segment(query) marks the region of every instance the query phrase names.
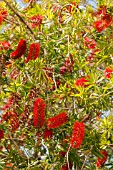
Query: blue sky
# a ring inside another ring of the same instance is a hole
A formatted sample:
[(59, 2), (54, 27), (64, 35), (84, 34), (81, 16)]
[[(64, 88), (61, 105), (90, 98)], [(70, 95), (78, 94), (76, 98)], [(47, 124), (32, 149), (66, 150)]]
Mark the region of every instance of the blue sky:
[[(94, 0), (89, 0), (89, 2), (92, 6), (96, 7), (96, 3), (95, 5)], [(19, 4), (20, 2), (20, 6), (25, 6), (25, 4), (21, 2), (23, 1), (21, 0), (16, 0)]]

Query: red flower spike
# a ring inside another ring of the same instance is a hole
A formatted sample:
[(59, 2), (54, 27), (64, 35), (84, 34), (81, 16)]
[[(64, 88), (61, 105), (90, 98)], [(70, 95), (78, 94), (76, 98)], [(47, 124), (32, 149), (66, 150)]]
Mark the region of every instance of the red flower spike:
[(60, 151), (59, 153), (61, 157), (65, 157), (66, 153), (65, 151)]
[(16, 50), (15, 51), (11, 53), (11, 58), (15, 59), (20, 58), (24, 53), (25, 55), (26, 47), (26, 41), (22, 39), (19, 41), (19, 43)]
[(32, 43), (30, 46), (29, 52), (27, 57), (26, 62), (27, 64), (29, 61), (30, 60), (36, 60), (36, 58), (38, 58), (40, 50), (40, 44), (38, 43)]
[(102, 18), (102, 19), (105, 23), (105, 26), (108, 27), (111, 25), (112, 21), (113, 18), (111, 14), (105, 14)]
[(10, 108), (11, 104), (12, 105), (14, 97), (12, 97), (14, 96), (10, 97), (7, 103), (2, 109), (2, 110), (6, 110), (6, 109)]
[(43, 136), (45, 140), (48, 138), (52, 138), (53, 134), (53, 131), (51, 130), (45, 129), (44, 132)]
[(73, 128), (72, 136), (71, 141), (70, 143), (72, 148), (80, 148), (81, 145), (84, 139), (85, 127), (83, 122), (75, 122)]
[(55, 116), (50, 118), (47, 120), (47, 124), (48, 128), (54, 128), (52, 129), (57, 128), (61, 126), (67, 122), (68, 121), (68, 117), (66, 112), (63, 112)]
[(14, 133), (16, 129), (17, 130), (19, 126), (18, 118), (16, 113), (14, 112), (13, 112), (9, 111), (11, 112), (6, 112), (3, 116), (2, 118), (4, 119), (2, 120), (9, 121), (12, 129), (11, 129)]
[(89, 48), (92, 49), (94, 49), (96, 47), (96, 43), (95, 40), (91, 39), (87, 37), (85, 37), (84, 40), (84, 45)]
[(1, 25), (3, 20), (6, 19), (7, 15), (7, 11), (3, 8), (1, 8), (0, 11), (0, 25)]
[(113, 74), (113, 66), (108, 66), (105, 70), (105, 72), (104, 73), (106, 78), (110, 79), (112, 74)]
[(32, 28), (38, 27), (42, 24), (43, 16), (39, 15), (34, 15), (34, 16), (29, 19), (31, 19), (33, 23), (32, 24)]
[(3, 21), (1, 14), (0, 16), (0, 25), (2, 25), (2, 21)]
[(84, 84), (88, 82), (87, 77), (83, 77), (78, 79), (77, 79), (75, 83), (76, 86), (87, 87), (88, 85), (89, 84)]
[(0, 129), (0, 141), (4, 136), (4, 131)]
[(100, 6), (99, 10), (98, 11), (94, 11), (92, 14), (92, 16), (98, 17), (103, 16), (106, 14), (107, 10), (106, 6)]
[(94, 28), (98, 31), (96, 32), (101, 32), (106, 29), (106, 23), (103, 21), (95, 21), (94, 24)]
[(44, 125), (45, 116), (45, 113), (44, 113), (46, 105), (43, 99), (39, 98), (35, 101), (34, 106), (34, 111), (33, 109), (34, 115), (34, 126), (37, 127), (37, 125), (39, 129), (40, 128)]
[(6, 20), (7, 15), (8, 15), (7, 11), (3, 8), (1, 8), (0, 10), (0, 14), (4, 20), (5, 18)]
[(96, 162), (96, 166), (99, 168), (104, 165), (104, 164), (107, 160), (108, 155), (106, 151), (105, 150), (101, 150), (100, 152), (103, 156), (103, 158), (98, 158)]
[(6, 41), (2, 41), (1, 43), (0, 41), (0, 50), (5, 49), (3, 50), (8, 50), (9, 46), (10, 48), (10, 43)]

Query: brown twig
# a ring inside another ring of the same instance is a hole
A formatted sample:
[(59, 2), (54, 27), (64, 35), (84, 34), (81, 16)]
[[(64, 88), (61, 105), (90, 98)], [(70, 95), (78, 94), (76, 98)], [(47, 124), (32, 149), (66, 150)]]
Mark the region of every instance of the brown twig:
[(30, 32), (33, 36), (36, 41), (36, 37), (33, 32), (29, 25), (28, 25), (17, 11), (11, 6), (9, 2), (6, 1), (8, 0), (3, 0), (7, 5), (16, 15), (18, 17), (23, 24), (24, 22), (24, 24), (26, 27)]

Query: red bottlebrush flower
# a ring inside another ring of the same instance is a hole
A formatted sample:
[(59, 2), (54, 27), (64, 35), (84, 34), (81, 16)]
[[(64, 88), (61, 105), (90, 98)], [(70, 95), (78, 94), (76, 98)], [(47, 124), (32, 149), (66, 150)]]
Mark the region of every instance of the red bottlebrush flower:
[(65, 151), (60, 151), (59, 153), (61, 157), (65, 157), (66, 153)]
[(84, 138), (85, 128), (85, 127), (83, 122), (75, 122), (73, 128), (72, 136), (71, 141), (70, 143), (72, 148), (79, 148), (80, 147), (82, 143)]
[(75, 83), (76, 86), (86, 87), (90, 84), (85, 84), (88, 82), (87, 78), (89, 77), (84, 77), (77, 79)]
[(2, 110), (6, 110), (6, 109), (10, 108), (11, 104), (12, 105), (14, 97), (12, 97), (14, 96), (10, 97), (7, 103), (2, 109)]
[(25, 53), (26, 49), (26, 41), (22, 39), (19, 41), (19, 43), (16, 50), (15, 51), (11, 53), (11, 58), (15, 59), (19, 58)]
[(113, 66), (108, 66), (105, 70), (104, 75), (105, 73), (105, 77), (109, 79), (110, 78), (111, 78), (112, 73), (113, 75)]
[[(63, 164), (61, 170), (68, 170), (68, 164), (65, 164), (64, 166)], [(70, 162), (69, 161), (69, 166), (70, 170), (72, 169), (73, 164)]]
[(88, 57), (87, 56), (86, 61), (90, 62), (91, 61), (94, 59), (96, 53), (99, 53), (101, 51), (98, 49), (94, 49), (96, 50), (92, 50), (92, 51)]
[(113, 18), (111, 14), (105, 14), (102, 18), (102, 19), (105, 23), (105, 26), (108, 27), (111, 25), (112, 21)]
[(94, 49), (96, 47), (96, 43), (95, 40), (91, 39), (87, 37), (85, 37), (84, 40), (84, 45), (89, 48), (92, 49)]
[(38, 43), (32, 43), (30, 46), (29, 52), (27, 57), (26, 62), (27, 64), (29, 61), (30, 60), (36, 60), (36, 58), (38, 58), (40, 50), (40, 44)]
[(60, 74), (64, 74), (68, 71), (67, 70), (66, 66), (62, 66), (60, 69)]
[(98, 15), (102, 15), (102, 16), (106, 14), (107, 10), (106, 6), (100, 6), (100, 7), (97, 13)]
[(101, 150), (100, 152), (103, 156), (103, 158), (98, 158), (96, 162), (96, 165), (99, 169), (102, 165), (103, 166), (107, 159), (108, 155), (106, 151), (105, 150)]
[(45, 107), (46, 105), (43, 99), (39, 98), (35, 101), (34, 106), (34, 112), (33, 110), (34, 114), (34, 126), (37, 127), (37, 125), (40, 129), (44, 124), (45, 116), (44, 110), (45, 112)]
[(11, 129), (13, 132), (18, 129), (19, 125), (17, 114), (14, 112), (6, 112), (3, 116), (2, 118), (4, 119), (2, 120), (9, 121), (10, 124), (12, 129)]
[(97, 31), (100, 32), (101, 32), (112, 24), (112, 22), (113, 18), (111, 14), (104, 14), (106, 15), (102, 16), (101, 20), (97, 21), (94, 22), (94, 26)]
[(98, 11), (94, 11), (92, 14), (92, 16), (101, 17), (99, 16), (104, 16), (106, 14), (107, 10), (106, 6), (100, 6)]
[(29, 19), (31, 19), (33, 23), (32, 24), (32, 28), (38, 27), (42, 24), (43, 16), (39, 15), (34, 15), (34, 16)]
[(6, 41), (2, 41), (1, 43), (0, 41), (0, 50), (5, 49), (3, 50), (8, 50), (9, 46), (10, 48), (10, 43)]
[(61, 126), (67, 122), (68, 121), (68, 117), (66, 112), (63, 112), (55, 116), (50, 118), (47, 120), (47, 124), (48, 128), (57, 128)]
[(105, 28), (106, 30), (106, 23), (102, 20), (103, 21), (99, 20), (101, 21), (95, 21), (94, 23), (94, 27), (97, 31), (98, 32), (102, 32)]
[(10, 74), (10, 78), (14, 80), (16, 80), (16, 77), (17, 79), (20, 73), (20, 69), (19, 71), (15, 66), (14, 68)]
[(4, 136), (4, 132), (1, 128), (0, 131), (0, 141)]
[(45, 129), (44, 132), (43, 136), (45, 140), (48, 138), (52, 138), (53, 134), (53, 131), (51, 130)]
[(0, 10), (0, 14), (4, 20), (5, 18), (6, 20), (7, 15), (8, 15), (7, 11), (3, 8), (1, 8)]
[(2, 19), (3, 21), (1, 14), (0, 16), (0, 26), (2, 23)]

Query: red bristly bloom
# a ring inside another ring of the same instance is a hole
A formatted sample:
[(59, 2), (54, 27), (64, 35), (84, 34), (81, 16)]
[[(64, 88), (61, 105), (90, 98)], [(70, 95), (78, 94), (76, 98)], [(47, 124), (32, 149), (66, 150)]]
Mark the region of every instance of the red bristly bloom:
[(10, 108), (11, 104), (12, 105), (14, 97), (12, 97), (14, 96), (10, 97), (7, 103), (2, 109), (2, 110), (6, 110), (6, 109)]
[(94, 11), (92, 14), (92, 16), (98, 17), (98, 18), (105, 15), (107, 11), (107, 10), (106, 6), (100, 6), (98, 11)]
[(39, 15), (34, 15), (34, 16), (29, 19), (31, 19), (33, 23), (32, 24), (32, 28), (38, 27), (42, 24), (43, 16)]
[(53, 131), (48, 129), (45, 129), (44, 132), (43, 136), (45, 140), (48, 138), (52, 138), (53, 134)]
[(61, 112), (63, 113), (60, 113), (57, 115), (48, 119), (47, 122), (48, 129), (49, 128), (57, 128), (61, 126), (67, 122), (68, 121), (68, 117), (66, 112)]
[(103, 156), (103, 158), (98, 158), (96, 162), (96, 165), (99, 169), (102, 165), (103, 166), (107, 159), (108, 155), (106, 151), (105, 150), (101, 150), (100, 152)]
[(19, 43), (16, 50), (15, 51), (11, 53), (11, 58), (15, 59), (20, 58), (24, 53), (25, 55), (26, 49), (26, 41), (22, 39), (19, 41)]
[(0, 131), (0, 141), (4, 136), (4, 132), (1, 128)]
[(13, 132), (18, 129), (19, 125), (17, 114), (14, 112), (13, 112), (9, 111), (11, 112), (6, 112), (3, 116), (2, 118), (4, 119), (2, 120), (9, 121), (12, 129), (11, 129)]
[(105, 77), (109, 79), (110, 78), (111, 78), (112, 73), (113, 75), (113, 66), (108, 66), (105, 70), (104, 75), (105, 73)]
[(90, 84), (85, 84), (88, 82), (87, 77), (83, 77), (78, 79), (77, 79), (75, 83), (76, 86), (86, 87)]
[(2, 41), (1, 43), (0, 41), (0, 50), (5, 49), (3, 50), (7, 50), (10, 46), (10, 43), (6, 41)]
[(43, 99), (39, 98), (35, 101), (34, 106), (34, 112), (33, 110), (34, 114), (34, 126), (37, 127), (37, 125), (39, 129), (40, 128), (44, 125), (45, 115), (45, 109), (46, 105)]
[(7, 11), (3, 8), (1, 8), (0, 11), (0, 25), (1, 25), (3, 20), (6, 19), (7, 15)]
[(102, 32), (105, 28), (106, 30), (106, 23), (105, 22), (100, 20), (101, 21), (96, 21), (94, 22), (94, 26), (97, 31), (98, 32)]
[(84, 45), (89, 48), (92, 49), (94, 49), (96, 47), (96, 43), (95, 40), (91, 39), (87, 37), (85, 37), (84, 40)]
[(2, 23), (2, 19), (3, 21), (1, 14), (0, 16), (0, 26)]
[(71, 141), (70, 143), (72, 148), (80, 148), (81, 145), (84, 139), (85, 129), (84, 123), (82, 122), (75, 122), (73, 128), (72, 136)]
[(40, 50), (40, 44), (38, 43), (32, 43), (30, 46), (29, 52), (27, 57), (26, 62), (27, 64), (29, 61), (30, 60), (36, 60), (36, 58), (38, 58)]

